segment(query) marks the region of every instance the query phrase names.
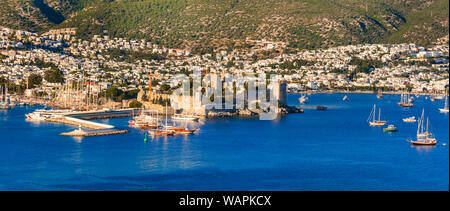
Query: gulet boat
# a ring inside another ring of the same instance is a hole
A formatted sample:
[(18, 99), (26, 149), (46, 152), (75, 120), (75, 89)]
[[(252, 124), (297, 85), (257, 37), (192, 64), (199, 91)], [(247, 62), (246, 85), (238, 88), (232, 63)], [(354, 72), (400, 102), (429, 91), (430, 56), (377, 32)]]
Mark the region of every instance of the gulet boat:
[(434, 138), (432, 133), (429, 130), (429, 120), (427, 117), (426, 123), (426, 127), (424, 127), (425, 118), (424, 117), (424, 111), (423, 109), (422, 115), (418, 122), (417, 135), (417, 139), (415, 140), (407, 140), (414, 145), (435, 145), (438, 143), (437, 142), (436, 138)]
[(381, 107), (379, 110), (378, 116), (378, 120), (376, 120), (376, 106), (375, 104), (367, 120), (368, 121), (370, 126), (384, 126), (387, 122), (388, 121), (381, 120)]

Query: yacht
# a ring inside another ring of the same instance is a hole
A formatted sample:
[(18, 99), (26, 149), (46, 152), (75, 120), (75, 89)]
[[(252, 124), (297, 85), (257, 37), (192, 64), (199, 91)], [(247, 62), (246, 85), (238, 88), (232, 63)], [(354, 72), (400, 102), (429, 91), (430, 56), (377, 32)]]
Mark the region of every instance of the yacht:
[(171, 117), (173, 119), (171, 120), (182, 121), (198, 121), (199, 119), (199, 117), (194, 115), (184, 114), (176, 114)]
[(345, 101), (347, 101), (348, 100), (348, 96), (346, 95), (345, 95), (342, 100)]
[(413, 117), (403, 118), (403, 122), (409, 123), (413, 123), (417, 121), (415, 118), (415, 116), (411, 116)]
[(39, 109), (34, 112), (27, 114), (25, 114), (26, 118), (26, 120), (37, 121), (42, 121), (47, 119), (51, 117), (51, 113), (50, 115), (46, 110), (40, 109)]
[(417, 135), (417, 139), (415, 140), (407, 140), (414, 145), (435, 145), (437, 144), (437, 140), (433, 137), (433, 135), (429, 130), (429, 120), (427, 117), (426, 123), (426, 127), (424, 127), (425, 118), (424, 117), (424, 111), (423, 109), (422, 115), (418, 122)]
[(376, 106), (375, 104), (367, 120), (368, 121), (370, 126), (383, 126), (388, 122), (386, 121), (382, 121), (381, 118), (381, 107), (379, 110), (378, 116), (378, 120), (376, 120)]
[(399, 103), (398, 101), (398, 105), (402, 107), (413, 107), (414, 105), (411, 100), (411, 98), (409, 98), (408, 94), (401, 94), (401, 99)]
[(444, 108), (439, 109), (441, 113), (449, 113), (449, 111), (448, 98), (446, 95), (445, 99), (445, 103)]
[(300, 103), (300, 104), (304, 104), (308, 102), (309, 99), (306, 95), (302, 94), (300, 98), (298, 99)]
[(397, 132), (398, 130), (394, 125), (390, 125), (386, 128), (383, 128), (383, 131), (386, 132)]

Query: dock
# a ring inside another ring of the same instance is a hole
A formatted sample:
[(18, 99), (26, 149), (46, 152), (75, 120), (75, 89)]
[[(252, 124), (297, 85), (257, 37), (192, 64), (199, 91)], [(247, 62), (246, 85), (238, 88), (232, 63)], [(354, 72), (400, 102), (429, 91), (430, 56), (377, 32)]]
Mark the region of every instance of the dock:
[(139, 111), (134, 109), (122, 109), (118, 110), (111, 110), (91, 111), (87, 111), (71, 112), (64, 115), (85, 120), (104, 119), (114, 118), (129, 117), (139, 114)]
[(109, 129), (114, 128), (114, 126), (98, 123), (84, 120), (71, 117), (67, 117), (66, 116), (62, 117), (54, 118), (47, 119), (48, 122), (64, 124), (76, 126), (81, 126), (82, 128), (93, 129)]
[(111, 135), (124, 134), (129, 132), (129, 130), (110, 129), (96, 129), (92, 130), (86, 129), (79, 129), (71, 132), (63, 133), (59, 134), (62, 136), (84, 137), (93, 136), (100, 136)]
[(135, 110), (131, 109), (121, 109), (123, 110), (91, 111), (85, 111), (69, 112), (52, 116), (51, 118), (47, 118), (46, 121), (50, 122), (70, 125), (79, 127), (79, 129), (69, 132), (61, 133), (60, 136), (72, 136), (76, 137), (97, 136), (114, 135), (128, 133), (130, 130), (122, 129), (116, 129), (114, 126), (106, 124), (90, 121), (88, 120), (98, 119), (115, 118), (131, 116), (135, 115)]

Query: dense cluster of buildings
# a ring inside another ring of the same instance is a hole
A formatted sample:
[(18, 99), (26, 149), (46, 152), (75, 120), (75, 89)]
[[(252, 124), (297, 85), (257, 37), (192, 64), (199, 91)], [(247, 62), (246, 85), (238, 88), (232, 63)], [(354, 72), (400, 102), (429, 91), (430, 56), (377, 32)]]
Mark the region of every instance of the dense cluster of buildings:
[[(88, 81), (100, 85), (102, 90), (114, 84), (120, 84), (120, 89), (127, 90), (148, 87), (150, 73), (153, 77), (155, 91), (165, 84), (175, 87), (179, 86), (180, 81), (172, 80), (175, 74), (185, 74), (192, 77), (194, 67), (198, 67), (204, 71), (209, 73), (241, 75), (278, 74), (281, 80), (287, 84), (287, 89), (293, 91), (309, 89), (352, 89), (364, 87), (372, 87), (393, 90), (401, 90), (408, 88), (416, 92), (444, 92), (448, 86), (449, 74), (448, 69), (449, 57), (448, 36), (445, 43), (426, 48), (412, 44), (396, 44), (392, 45), (382, 44), (350, 45), (318, 50), (303, 50), (294, 54), (283, 54), (267, 59), (254, 59), (260, 49), (253, 49), (249, 52), (227, 51), (220, 51), (213, 54), (193, 55), (188, 49), (168, 49), (144, 40), (129, 40), (122, 38), (111, 38), (105, 35), (94, 36), (92, 40), (82, 40), (76, 38), (76, 29), (66, 29), (53, 31), (40, 35), (28, 32), (0, 27), (0, 77), (4, 77), (16, 84), (23, 83), (31, 73), (43, 75), (48, 68), (36, 65), (37, 61), (53, 64), (64, 73), (66, 82), (81, 81)], [(111, 50), (118, 50), (129, 53), (138, 52), (148, 54), (164, 55), (164, 59), (152, 59), (134, 58), (130, 60), (123, 59), (124, 55), (118, 55), (111, 54)], [(354, 59), (379, 61), (383, 64), (366, 72), (354, 71), (359, 67), (351, 64)], [(279, 45), (262, 42), (261, 48), (272, 49)], [(42, 87), (51, 87), (60, 85), (47, 83), (44, 79)], [(285, 68), (281, 66), (289, 62), (294, 63), (293, 68)], [(307, 65), (296, 65), (296, 61), (307, 61)]]

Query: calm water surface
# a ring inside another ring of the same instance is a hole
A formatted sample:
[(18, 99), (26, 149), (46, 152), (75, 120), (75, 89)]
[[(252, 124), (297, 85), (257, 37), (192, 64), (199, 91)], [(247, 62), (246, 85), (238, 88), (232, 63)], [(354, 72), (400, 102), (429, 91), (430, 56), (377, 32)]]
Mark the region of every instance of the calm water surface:
[[(209, 119), (199, 124), (200, 132), (195, 136), (159, 138), (144, 143), (144, 132), (133, 129), (127, 134), (113, 136), (78, 138), (57, 136), (60, 132), (72, 131), (75, 127), (59, 124), (26, 122), (23, 114), (34, 111), (37, 107), (17, 107), (8, 111), (0, 111), (0, 190), (449, 190), (449, 150), (448, 146), (449, 134), (449, 116), (438, 111), (444, 104), (443, 99), (433, 102), (422, 97), (417, 98), (413, 108), (403, 109), (395, 104), (401, 98), (397, 95), (385, 95), (385, 99), (378, 99), (373, 94), (348, 94), (350, 101), (342, 102), (343, 94), (318, 94), (310, 96), (310, 103), (303, 114), (293, 114), (276, 121), (262, 121), (250, 118), (235, 118)], [(434, 147), (414, 147), (405, 141), (414, 137), (417, 125), (413, 123), (403, 123), (401, 118), (420, 115), (422, 108), (430, 119), (432, 130), (440, 143)], [(398, 127), (399, 133), (385, 134), (380, 127), (369, 127), (366, 120), (374, 103), (382, 109), (382, 117)], [(128, 118), (99, 120), (126, 129)], [(288, 95), (289, 104), (298, 106), (297, 95)], [(326, 105), (330, 110), (320, 111), (312, 109), (313, 105)]]

